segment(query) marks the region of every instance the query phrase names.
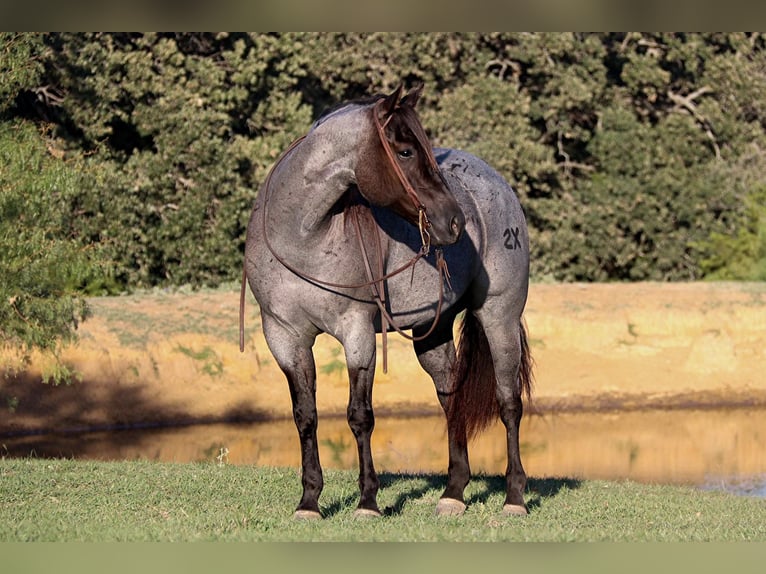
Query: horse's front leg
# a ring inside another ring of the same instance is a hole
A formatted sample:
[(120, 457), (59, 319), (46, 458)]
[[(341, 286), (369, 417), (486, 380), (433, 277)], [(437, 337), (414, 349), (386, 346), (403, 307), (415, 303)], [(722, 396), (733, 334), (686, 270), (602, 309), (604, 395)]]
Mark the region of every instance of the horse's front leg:
[[(379, 481), (374, 467), (371, 449), (371, 437), (374, 426), (374, 416), (372, 404), (372, 393), (376, 356), (376, 341), (374, 332), (367, 324), (366, 328), (356, 328), (343, 338), (343, 342), (348, 370), (350, 387), (349, 401), (347, 411), (348, 422), (357, 442), (359, 465), (360, 502), (355, 512), (356, 516), (380, 516), (376, 498), (379, 487)], [(358, 323), (364, 326), (364, 321)]]
[[(439, 329), (427, 338), (414, 343), (414, 348), (420, 364), (433, 380), (441, 406), (447, 413), (447, 404), (451, 394), (450, 381), (451, 371), (456, 355), (452, 332), (453, 314), (442, 318)], [(448, 442), (449, 456), (447, 485), (436, 506), (436, 515), (461, 515), (465, 511), (464, 492), (471, 476), (465, 431), (455, 431), (452, 425), (448, 425)], [(416, 329), (413, 334), (420, 335)]]
[(287, 378), (292, 402), (293, 417), (299, 434), (301, 453), (303, 494), (295, 512), (295, 517), (301, 519), (312, 519), (321, 518), (318, 500), (323, 488), (323, 475), (320, 463), (317, 438), (316, 373), (314, 359), (311, 349), (316, 335), (297, 336), (295, 331), (285, 328), (281, 322), (263, 313), (263, 331), (270, 349)]

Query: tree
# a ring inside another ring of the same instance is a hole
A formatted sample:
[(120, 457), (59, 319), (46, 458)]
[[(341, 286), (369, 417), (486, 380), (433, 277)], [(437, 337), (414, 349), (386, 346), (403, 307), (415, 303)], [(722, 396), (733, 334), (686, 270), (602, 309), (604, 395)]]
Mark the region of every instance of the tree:
[(49, 121), (56, 146), (70, 157), (82, 156), (87, 175), (69, 200), (72, 235), (102, 247), (114, 264), (118, 288), (187, 284), (213, 285), (239, 277), (248, 216), (258, 190), (275, 158), (329, 105), (374, 92), (391, 91), (399, 82), (427, 84), (419, 109), (433, 144), (470, 150), (493, 164), (520, 194), (530, 227), (532, 277), (564, 281), (655, 280), (691, 280), (714, 274), (715, 250), (724, 246), (720, 239), (752, 228), (752, 196), (764, 183), (763, 156), (766, 149), (766, 42), (763, 34), (581, 33), (479, 33), (97, 34), (56, 33), (30, 37), (40, 46), (26, 73), (37, 74), (38, 83), (16, 98), (15, 115)]
[[(96, 264), (96, 250), (68, 235), (71, 216), (70, 201), (82, 178), (76, 167), (52, 155), (51, 141), (46, 139), (32, 122), (7, 118), (20, 92), (36, 88), (40, 72), (37, 59), (43, 47), (38, 37), (3, 33), (0, 39), (0, 215), (0, 347), (18, 351), (25, 360), (33, 349), (56, 355), (61, 345), (75, 338), (77, 325), (88, 315), (87, 303), (77, 292), (93, 275)], [(56, 383), (70, 380), (72, 373), (57, 359), (47, 378)]]
[(301, 101), (300, 93), (291, 89), (298, 80), (290, 71), (281, 71), (293, 48), (290, 39), (267, 35), (217, 34), (64, 34), (45, 37), (55, 55), (47, 61), (49, 79), (64, 96), (56, 111), (60, 132), (72, 151), (85, 151), (95, 176), (74, 200), (73, 208), (79, 213), (75, 229), (95, 243), (102, 244), (116, 266), (117, 281), (128, 287), (145, 287), (160, 284), (214, 285), (237, 276), (244, 244), (244, 230), (259, 185), (276, 156), (311, 123), (311, 109)]

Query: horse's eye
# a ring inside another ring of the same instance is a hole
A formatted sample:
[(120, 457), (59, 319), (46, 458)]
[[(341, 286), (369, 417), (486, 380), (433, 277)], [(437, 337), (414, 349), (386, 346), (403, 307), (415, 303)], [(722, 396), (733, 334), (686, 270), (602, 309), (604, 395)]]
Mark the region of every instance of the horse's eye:
[(407, 148), (398, 152), (398, 156), (403, 159), (411, 158), (413, 155), (413, 150), (409, 148)]

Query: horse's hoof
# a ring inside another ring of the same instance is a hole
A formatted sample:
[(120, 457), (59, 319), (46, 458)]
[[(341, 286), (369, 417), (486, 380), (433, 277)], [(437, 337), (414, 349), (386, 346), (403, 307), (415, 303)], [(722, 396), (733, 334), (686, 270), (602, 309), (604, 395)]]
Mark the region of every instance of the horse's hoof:
[(503, 515), (508, 516), (524, 516), (528, 515), (528, 509), (523, 505), (505, 504), (502, 511)]
[(465, 503), (459, 500), (451, 498), (440, 498), (436, 507), (436, 515), (441, 516), (459, 516), (463, 514), (466, 508)]
[(317, 511), (300, 509), (295, 511), (294, 518), (298, 520), (318, 520), (322, 518), (321, 514)]
[(356, 508), (353, 513), (354, 518), (376, 518), (381, 516), (381, 513), (377, 510), (362, 508)]

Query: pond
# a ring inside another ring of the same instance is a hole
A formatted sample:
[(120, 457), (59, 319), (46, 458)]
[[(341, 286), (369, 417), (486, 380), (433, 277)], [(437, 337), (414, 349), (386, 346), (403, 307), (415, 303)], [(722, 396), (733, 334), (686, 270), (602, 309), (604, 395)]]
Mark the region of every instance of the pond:
[[(716, 410), (663, 410), (612, 412), (561, 413), (525, 416), (521, 430), (523, 462), (529, 476), (619, 480), (624, 479), (648, 483), (685, 484), (766, 497), (766, 410), (755, 408)], [(299, 442), (291, 419), (257, 423), (219, 424), (62, 434), (43, 434), (0, 438), (0, 457), (59, 457), (102, 460), (143, 459), (170, 462), (207, 461), (246, 465), (300, 466)], [(445, 473), (447, 466), (445, 425), (441, 415), (411, 418), (379, 417), (373, 436), (373, 453), (378, 471)], [(319, 417), (320, 457), (325, 468), (356, 468), (356, 446), (345, 419)], [(468, 446), (473, 473), (502, 474), (505, 467), (505, 438), (503, 426), (498, 423)]]

